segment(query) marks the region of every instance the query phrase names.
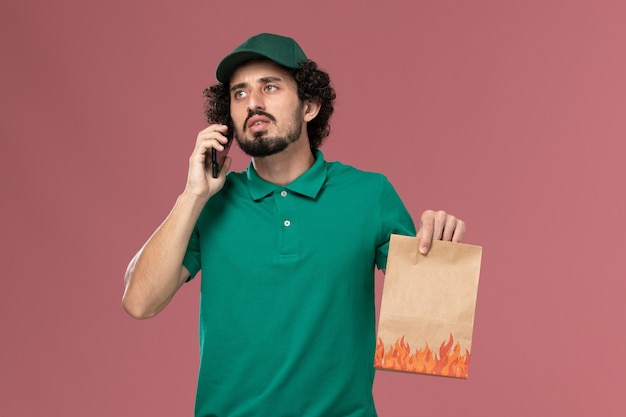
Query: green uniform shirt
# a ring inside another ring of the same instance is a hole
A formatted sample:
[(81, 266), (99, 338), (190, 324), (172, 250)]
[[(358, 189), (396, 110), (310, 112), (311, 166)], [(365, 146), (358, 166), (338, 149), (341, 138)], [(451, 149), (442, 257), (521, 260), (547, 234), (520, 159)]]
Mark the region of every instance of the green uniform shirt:
[(392, 186), (383, 175), (361, 171), (337, 162), (326, 162), (318, 150), (314, 165), (290, 185), (280, 186), (261, 180), (250, 163), (247, 172), (229, 173), (224, 188), (209, 200), (199, 218), (183, 262), (193, 276), (202, 269), (200, 313), (200, 364), (196, 403), (196, 417), (287, 417), (376, 417), (372, 394), (375, 341), (374, 267), (385, 268), (390, 234), (416, 235), (413, 221)]

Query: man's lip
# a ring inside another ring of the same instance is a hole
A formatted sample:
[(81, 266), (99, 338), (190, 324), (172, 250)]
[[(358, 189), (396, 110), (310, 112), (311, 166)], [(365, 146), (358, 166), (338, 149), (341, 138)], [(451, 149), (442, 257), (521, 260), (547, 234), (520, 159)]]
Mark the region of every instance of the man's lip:
[(250, 117), (247, 123), (247, 128), (252, 128), (255, 124), (260, 122), (264, 124), (266, 124), (270, 123), (270, 119), (267, 117), (259, 115), (255, 115), (251, 117)]

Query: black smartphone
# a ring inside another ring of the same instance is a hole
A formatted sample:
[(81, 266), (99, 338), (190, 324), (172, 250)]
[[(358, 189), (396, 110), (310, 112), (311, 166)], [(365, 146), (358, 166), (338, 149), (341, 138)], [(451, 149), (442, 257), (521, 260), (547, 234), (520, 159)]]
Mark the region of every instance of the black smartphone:
[(233, 128), (230, 116), (224, 124), (228, 125), (228, 130), (225, 135), (228, 140), (224, 150), (218, 151), (214, 148), (212, 148), (211, 153), (211, 160), (212, 174), (213, 178), (218, 178), (220, 170), (228, 153), (233, 141)]

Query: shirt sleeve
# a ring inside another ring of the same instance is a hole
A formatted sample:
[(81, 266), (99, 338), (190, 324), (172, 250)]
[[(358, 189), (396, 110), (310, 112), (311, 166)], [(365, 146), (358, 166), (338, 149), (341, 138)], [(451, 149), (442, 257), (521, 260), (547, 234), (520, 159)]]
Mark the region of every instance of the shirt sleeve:
[(187, 280), (189, 281), (194, 278), (201, 268), (200, 246), (199, 241), (199, 232), (197, 223), (192, 232), (187, 248), (186, 252), (183, 259), (183, 265), (190, 273), (190, 278)]
[(379, 241), (376, 250), (376, 264), (378, 269), (386, 269), (389, 244), (391, 234), (396, 234), (410, 236), (416, 236), (415, 224), (401, 199), (392, 185), (385, 176), (381, 176), (381, 183), (379, 213), (380, 222)]

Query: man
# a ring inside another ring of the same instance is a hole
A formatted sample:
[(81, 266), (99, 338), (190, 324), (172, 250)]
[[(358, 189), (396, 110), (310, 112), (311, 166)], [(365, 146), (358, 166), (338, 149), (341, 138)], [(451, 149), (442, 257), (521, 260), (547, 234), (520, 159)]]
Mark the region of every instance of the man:
[[(327, 74), (317, 68), (293, 39), (271, 34), (258, 34), (243, 43), (221, 61), (216, 72), (219, 83), (204, 91), (207, 98), (206, 115), (211, 125), (199, 133), (190, 159), (187, 184), (167, 218), (129, 264), (125, 279), (124, 308), (133, 318), (150, 318), (165, 307), (179, 288), (202, 269), (200, 312), (200, 363), (195, 416), (223, 416), (376, 417), (372, 393), (375, 340), (374, 267), (385, 269), (390, 233), (416, 235), (413, 221), (389, 181), (381, 174), (364, 172), (337, 162), (326, 162), (318, 149), (328, 132), (335, 94)], [(419, 233), (425, 253), (433, 239), (459, 241), (466, 230), (462, 221), (444, 212), (425, 211), (421, 216)], [(223, 151), (232, 133), (241, 149), (252, 157), (246, 172), (227, 173), (231, 160), (226, 158), (217, 178), (212, 177), (211, 150)]]

